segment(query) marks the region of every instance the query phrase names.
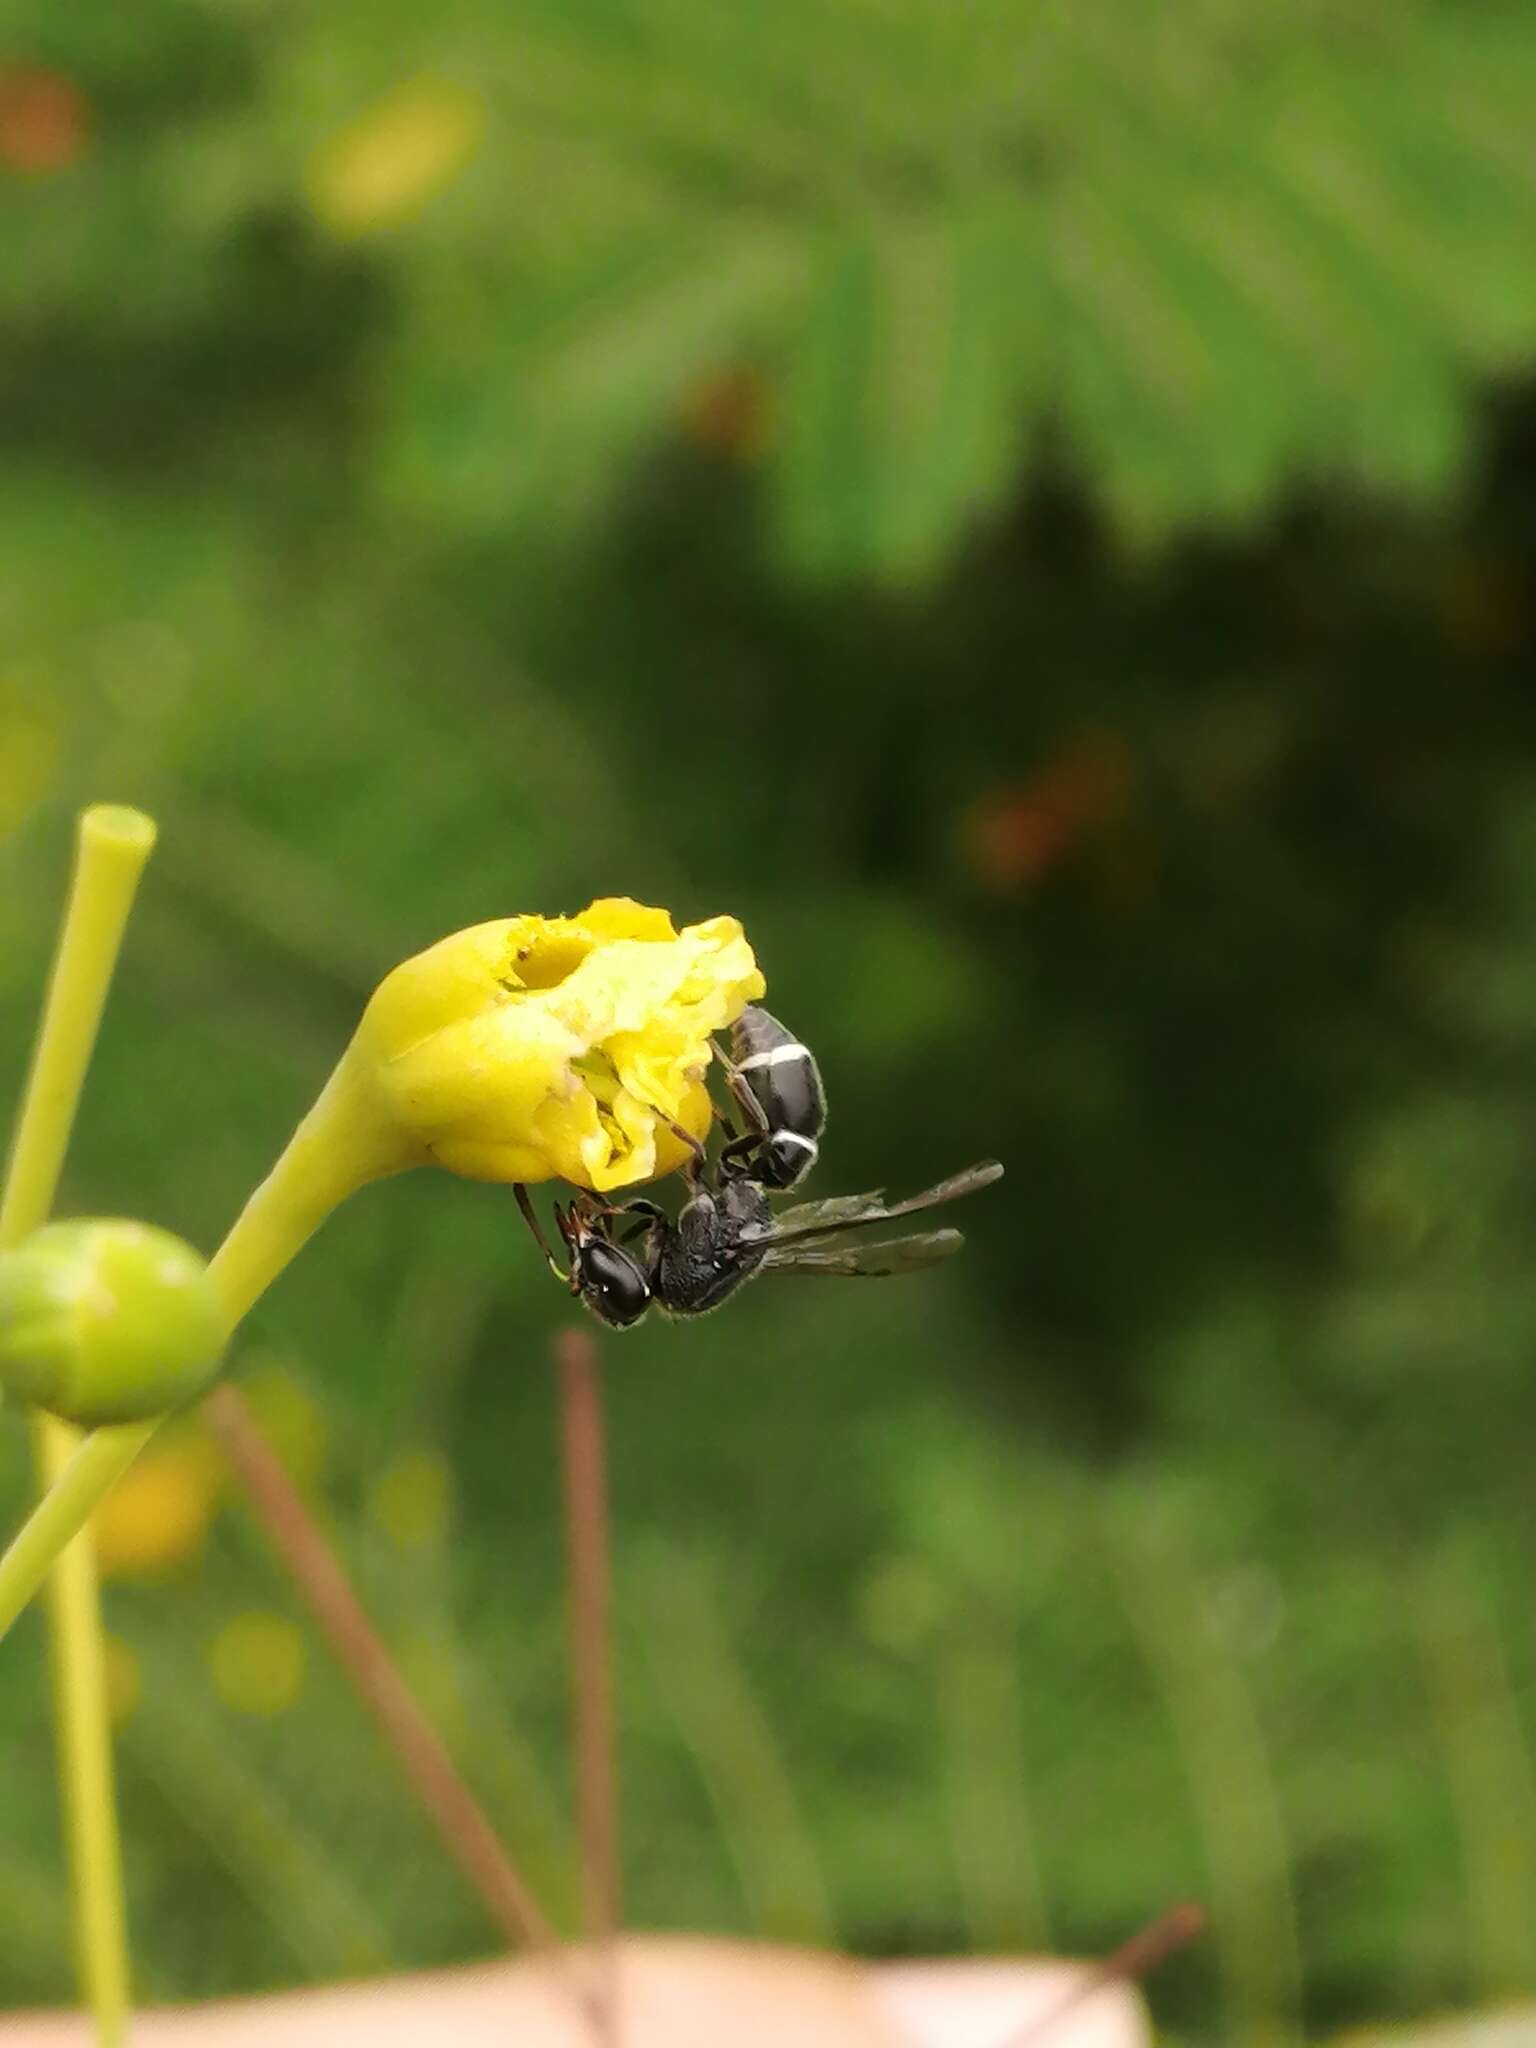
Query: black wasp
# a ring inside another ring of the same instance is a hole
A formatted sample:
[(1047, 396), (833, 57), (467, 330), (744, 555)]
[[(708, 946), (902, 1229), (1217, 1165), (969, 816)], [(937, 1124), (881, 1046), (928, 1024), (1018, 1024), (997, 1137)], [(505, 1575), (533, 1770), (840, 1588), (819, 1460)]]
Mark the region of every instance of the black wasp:
[(707, 1313), (758, 1272), (792, 1272), (852, 1277), (881, 1277), (917, 1270), (953, 1254), (964, 1242), (958, 1230), (944, 1228), (867, 1242), (859, 1233), (962, 1197), (997, 1180), (1004, 1169), (994, 1160), (979, 1163), (902, 1202), (887, 1203), (883, 1191), (811, 1201), (774, 1215), (762, 1183), (745, 1172), (722, 1174), (717, 1190), (706, 1186), (701, 1172), (676, 1221), (647, 1199), (613, 1207), (583, 1192), (555, 1216), (570, 1259), (565, 1272), (548, 1251), (524, 1189), (515, 1188), (520, 1205), (552, 1268), (591, 1312), (610, 1327), (627, 1328), (653, 1305), (676, 1318)]
[(554, 1213), (568, 1259), (563, 1269), (544, 1238), (524, 1187), (514, 1189), (521, 1211), (552, 1270), (600, 1320), (619, 1329), (637, 1322), (653, 1304), (672, 1317), (706, 1313), (757, 1272), (790, 1271), (857, 1277), (886, 1276), (930, 1265), (958, 1250), (963, 1239), (953, 1228), (916, 1232), (871, 1243), (860, 1235), (871, 1228), (961, 1197), (1001, 1177), (1001, 1165), (984, 1161), (903, 1202), (887, 1204), (883, 1191), (800, 1204), (775, 1216), (767, 1196), (796, 1186), (815, 1163), (826, 1118), (826, 1097), (819, 1070), (809, 1049), (764, 1009), (749, 1005), (732, 1029), (731, 1053), (719, 1055), (732, 1096), (749, 1125), (741, 1134), (722, 1116), (727, 1138), (712, 1187), (703, 1145), (674, 1125), (694, 1149), (689, 1198), (675, 1220), (649, 1199), (613, 1205), (584, 1192)]

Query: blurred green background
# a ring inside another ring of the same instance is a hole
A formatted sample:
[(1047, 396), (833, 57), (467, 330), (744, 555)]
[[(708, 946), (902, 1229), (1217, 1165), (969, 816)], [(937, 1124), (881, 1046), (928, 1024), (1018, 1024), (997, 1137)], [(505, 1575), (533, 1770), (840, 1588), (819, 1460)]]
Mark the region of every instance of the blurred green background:
[[(212, 1246), (307, 1104), (384, 969), (451, 928), (612, 891), (747, 922), (779, 1009), (819, 1050), (834, 1106), (818, 1191), (923, 1182), (992, 1151), (1009, 1164), (955, 1267), (887, 1289), (765, 1283), (698, 1328), (647, 1327), (609, 1346), (627, 1889), (632, 1922), (838, 1941), (868, 1953), (1111, 1947), (1173, 1898), (1205, 1899), (1213, 1932), (1154, 1988), (1163, 2025), (1189, 2039), (1285, 2043), (1355, 2022), (1536, 1994), (1536, 1530), (1536, 1095), (1536, 14), (1513, 1), (1209, 0), (1180, 9), (935, 0), (578, 0), (414, 5), (147, 0), (128, 12), (10, 0), (0, 19), (0, 1070), (18, 1087), (80, 801), (137, 801), (163, 823), (71, 1159), (66, 1209), (141, 1214)], [(568, 1924), (574, 1889), (549, 1336), (565, 1314), (501, 1192), (419, 1174), (359, 1197), (263, 1304), (240, 1340), (241, 1373), (507, 1838)], [(131, 1480), (104, 1527), (135, 1939), (148, 1992), (191, 1996), (479, 1954), (492, 1941), (191, 1428)], [(37, 1621), (7, 1643), (0, 1694), (0, 2003), (66, 1996), (70, 1969)], [(0, 1428), (0, 1508), (22, 1511), (25, 1436)]]

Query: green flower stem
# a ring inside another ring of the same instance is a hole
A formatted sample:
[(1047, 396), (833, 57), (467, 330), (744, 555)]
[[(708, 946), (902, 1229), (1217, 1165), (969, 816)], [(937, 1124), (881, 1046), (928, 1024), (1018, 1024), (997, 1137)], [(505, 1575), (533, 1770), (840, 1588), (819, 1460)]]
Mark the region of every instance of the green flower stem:
[(50, 1570), (82, 1528), (101, 1499), (128, 1468), (158, 1427), (158, 1421), (97, 1429), (85, 1436), (0, 1560), (0, 1637), (4, 1636), (41, 1587)]
[[(210, 1263), (209, 1272), (224, 1308), (229, 1333), (342, 1199), (368, 1181), (402, 1169), (407, 1162), (381, 1132), (349, 1060), (345, 1056), (265, 1181), (257, 1188)], [(84, 1440), (0, 1560), (0, 1639), (34, 1596), (52, 1564), (116, 1480), (127, 1470), (164, 1418), (96, 1430)]]
[[(134, 894), (155, 840), (155, 826), (143, 813), (117, 806), (94, 806), (79, 817), (74, 878), (0, 1202), (0, 1250), (12, 1246), (47, 1221)], [(99, 2048), (114, 2048), (124, 2037), (129, 2007), (129, 1961), (95, 1557), (88, 1530), (76, 1522), (79, 1533), (58, 1555), (51, 1549), (50, 1624), (56, 1735), (72, 1877), (80, 1980), (95, 2020)], [(40, 1484), (50, 1490), (76, 1454), (79, 1433), (59, 1419), (37, 1413), (33, 1422), (34, 1455)]]
[(0, 1249), (8, 1248), (48, 1220), (83, 1083), (134, 894), (155, 840), (154, 823), (139, 811), (102, 804), (83, 811), (78, 824), (76, 866), (34, 1056), (22, 1102), (0, 1204)]
[(265, 1180), (256, 1189), (210, 1262), (209, 1273), (227, 1316), (230, 1333), (337, 1206), (362, 1185), (402, 1170), (412, 1162), (371, 1101), (350, 1054), (346, 1053)]
[[(123, 1881), (103, 1632), (94, 1541), (88, 1526), (67, 1546), (48, 1577), (48, 1609), (51, 1675), (57, 1749), (74, 1901), (73, 1918), (78, 1982), (94, 2019), (98, 2048), (116, 2048), (125, 2038), (131, 2006), (131, 1959)], [(50, 1487), (74, 1455), (80, 1435), (70, 1423), (39, 1414), (33, 1424), (34, 1460), (40, 1485)]]

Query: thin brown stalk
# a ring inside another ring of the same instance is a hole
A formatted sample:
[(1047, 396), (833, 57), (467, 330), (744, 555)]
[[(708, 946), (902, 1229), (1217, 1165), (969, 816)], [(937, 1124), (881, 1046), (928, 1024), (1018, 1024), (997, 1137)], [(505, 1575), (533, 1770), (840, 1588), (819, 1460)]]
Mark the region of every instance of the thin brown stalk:
[(454, 1861), (510, 1943), (559, 1956), (559, 1939), (414, 1697), (352, 1587), (333, 1548), (303, 1502), (240, 1393), (226, 1382), (209, 1395), (201, 1412), (220, 1443), (270, 1541), (338, 1661), (373, 1718)]
[(1145, 1977), (1175, 1953), (1199, 1937), (1206, 1925), (1206, 1914), (1199, 1904), (1185, 1901), (1166, 1909), (1085, 1974), (1056, 2004), (1007, 2037), (1001, 2048), (1031, 2048), (1097, 1992), (1112, 1984)]
[(572, 1646), (573, 1736), (576, 1763), (585, 1931), (598, 1956), (599, 2035), (608, 2048), (618, 2048), (617, 1941), (621, 1920), (617, 1792), (610, 1644), (611, 1589), (602, 1400), (597, 1347), (589, 1331), (571, 1326), (556, 1333), (555, 1350), (560, 1382), (565, 1477), (569, 1604)]

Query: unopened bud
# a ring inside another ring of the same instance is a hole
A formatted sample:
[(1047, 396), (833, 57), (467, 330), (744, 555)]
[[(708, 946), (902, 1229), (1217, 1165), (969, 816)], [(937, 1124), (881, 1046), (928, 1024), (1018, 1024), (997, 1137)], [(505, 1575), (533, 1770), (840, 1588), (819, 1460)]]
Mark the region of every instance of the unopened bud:
[(129, 1220), (66, 1221), (45, 1226), (0, 1256), (0, 1387), (10, 1396), (86, 1427), (140, 1420), (177, 1408), (201, 1393), (216, 1377), (225, 1340), (224, 1319), (202, 1258), (184, 1241), (161, 1229)]

